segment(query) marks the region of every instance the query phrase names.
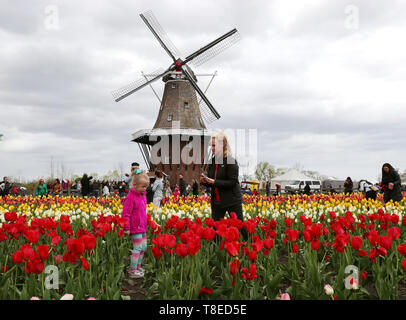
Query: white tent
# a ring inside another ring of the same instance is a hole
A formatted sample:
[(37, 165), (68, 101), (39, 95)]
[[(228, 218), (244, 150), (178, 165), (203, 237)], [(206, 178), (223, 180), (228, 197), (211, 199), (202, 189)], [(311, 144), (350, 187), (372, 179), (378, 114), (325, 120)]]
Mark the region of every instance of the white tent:
[(290, 169), (290, 170), (286, 172), (286, 173), (276, 177), (271, 180), (271, 189), (275, 189), (276, 188), (275, 184), (277, 184), (281, 185), (281, 190), (284, 190), (285, 186), (293, 183), (294, 181), (299, 180), (314, 180), (316, 179), (310, 177), (295, 169)]

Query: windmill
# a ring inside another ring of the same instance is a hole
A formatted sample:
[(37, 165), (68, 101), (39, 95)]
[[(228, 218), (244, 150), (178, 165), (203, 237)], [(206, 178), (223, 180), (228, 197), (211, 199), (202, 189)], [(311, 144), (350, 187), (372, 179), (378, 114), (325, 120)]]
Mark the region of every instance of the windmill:
[[(141, 89), (147, 86), (160, 79), (165, 83), (162, 100), (154, 93), (160, 101), (160, 108), (156, 122), (152, 130), (140, 130), (132, 135), (132, 141), (137, 142), (145, 162), (149, 170), (161, 169), (166, 174), (171, 173), (171, 186), (176, 183), (179, 174), (182, 173), (186, 182), (190, 183), (192, 178), (198, 178), (204, 167), (204, 163), (208, 156), (207, 147), (209, 136), (205, 123), (211, 123), (220, 118), (220, 115), (198, 85), (196, 76), (189, 65), (196, 67), (201, 65), (237, 42), (240, 38), (239, 33), (235, 28), (184, 58), (173, 44), (151, 11), (140, 13), (140, 17), (172, 60), (171, 65), (166, 69), (161, 68), (147, 75), (143, 73), (141, 78), (123, 87), (112, 92), (114, 99), (118, 102)], [(184, 149), (189, 156), (187, 148), (191, 146), (191, 140), (196, 141), (196, 137), (201, 138), (199, 146), (200, 152), (193, 151), (192, 160), (185, 163), (181, 155)], [(163, 142), (158, 150), (158, 143), (166, 141), (166, 148), (162, 148)], [(173, 147), (179, 144), (178, 149)], [(183, 141), (186, 136), (188, 140)]]

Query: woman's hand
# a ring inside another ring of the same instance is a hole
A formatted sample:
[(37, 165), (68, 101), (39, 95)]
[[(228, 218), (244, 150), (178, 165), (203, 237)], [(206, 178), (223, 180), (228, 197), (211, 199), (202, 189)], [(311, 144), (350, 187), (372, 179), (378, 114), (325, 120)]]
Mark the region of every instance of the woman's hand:
[(214, 185), (214, 179), (208, 178), (207, 176), (206, 181), (206, 183), (210, 185)]
[(130, 231), (128, 230), (126, 231), (124, 231), (124, 233), (126, 236), (130, 236)]
[(389, 183), (388, 186), (388, 187), (391, 191), (392, 189), (393, 191), (394, 185), (393, 183)]

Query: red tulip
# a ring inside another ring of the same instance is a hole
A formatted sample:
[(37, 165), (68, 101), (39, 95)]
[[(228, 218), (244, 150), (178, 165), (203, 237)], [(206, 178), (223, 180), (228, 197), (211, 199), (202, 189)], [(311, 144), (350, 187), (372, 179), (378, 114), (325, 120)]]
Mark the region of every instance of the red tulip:
[(252, 280), (258, 277), (257, 272), (257, 268), (255, 263), (251, 263), (250, 268), (248, 273), (248, 269), (244, 267), (243, 269), (242, 267), (242, 272), (241, 276), (245, 279), (248, 280)]
[(238, 241), (239, 237), (239, 233), (238, 229), (234, 227), (231, 227), (227, 229), (226, 236), (225, 235), (226, 240), (230, 242), (233, 241)]
[(51, 242), (53, 246), (55, 246), (60, 242), (61, 238), (61, 237), (57, 235), (53, 237), (52, 236), (52, 240)]
[(308, 242), (312, 241), (312, 235), (310, 231), (306, 230), (304, 232), (303, 230), (303, 235), (306, 242)]
[(316, 240), (313, 240), (311, 244), (311, 248), (316, 251), (319, 250), (320, 246), (319, 240), (315, 239)]
[(214, 239), (215, 235), (215, 230), (212, 228), (204, 228), (203, 234), (203, 238), (207, 241), (212, 241)]
[(9, 267), (7, 264), (6, 266), (2, 265), (1, 268), (1, 272), (4, 273), (5, 273), (9, 271)]
[(175, 251), (178, 256), (183, 258), (183, 257), (187, 256), (188, 252), (187, 246), (185, 244), (181, 243), (180, 243), (176, 245)]
[(396, 240), (400, 238), (401, 233), (401, 229), (397, 227), (392, 227), (387, 230), (388, 235), (390, 235), (394, 241), (395, 240)]
[(399, 222), (399, 216), (395, 214), (392, 214), (391, 217), (391, 219), (390, 219), (393, 224), (397, 225)]
[(33, 229), (27, 229), (24, 235), (30, 243), (35, 244), (38, 242), (40, 233), (39, 229), (31, 230)]
[(377, 251), (378, 255), (385, 256), (387, 255), (387, 249), (381, 246), (377, 248)]
[(361, 256), (365, 256), (369, 254), (365, 251), (360, 249), (359, 251), (358, 249), (358, 254)]
[(201, 288), (199, 294), (200, 295), (205, 294), (203, 293), (212, 294), (213, 292), (214, 291), (210, 288)]
[[(89, 234), (88, 234), (80, 237), (80, 239), (83, 243), (85, 247), (86, 250), (93, 250), (91, 249), (95, 248), (97, 242), (95, 237), (93, 235)], [(121, 229), (120, 231), (121, 231), (125, 232)]]
[(4, 215), (5, 220), (8, 221), (15, 221), (17, 220), (17, 216), (16, 212), (6, 212)]
[(353, 236), (355, 237), (352, 237), (351, 241), (351, 245), (354, 250), (359, 250), (361, 248), (362, 244), (363, 241), (362, 241), (361, 237), (357, 236)]
[(266, 249), (270, 249), (273, 248), (274, 244), (274, 242), (272, 238), (270, 239), (265, 239), (264, 242), (264, 246)]
[(23, 255), (22, 251), (15, 251), (12, 255), (12, 257), (13, 263), (17, 264), (22, 263), (24, 259), (24, 255)]
[(293, 253), (297, 253), (298, 251), (298, 246), (295, 242), (292, 247), (292, 249)]
[(236, 275), (238, 273), (240, 266), (240, 262), (237, 257), (237, 259), (232, 260), (234, 261), (228, 263), (230, 266), (230, 274), (232, 275)]
[(402, 244), (398, 246), (397, 249), (399, 253), (403, 256), (405, 256), (406, 254), (406, 244)]
[(71, 226), (70, 223), (61, 222), (60, 225), (59, 225), (62, 232), (65, 233), (69, 232), (71, 230)]
[(285, 223), (286, 227), (289, 227), (287, 228), (291, 227), (294, 221), (293, 219), (289, 218), (285, 218)]
[(297, 241), (299, 233), (299, 231), (294, 229), (293, 230), (289, 230), (287, 236), (288, 234), (288, 240), (292, 242), (293, 242)]
[(379, 239), (379, 235), (377, 231), (376, 230), (372, 230), (369, 232), (367, 237), (371, 245), (372, 246), (374, 247), (377, 243)]
[(30, 244), (26, 244), (21, 246), (21, 250), (25, 259), (34, 259), (35, 257), (35, 253)]
[(236, 246), (235, 242), (226, 242), (225, 244), (226, 250), (229, 255), (233, 257), (238, 255), (239, 251), (239, 247)]
[(43, 261), (47, 260), (49, 256), (49, 246), (47, 245), (39, 245), (41, 246), (37, 246), (36, 248), (40, 256)]
[(253, 250), (249, 252), (249, 260), (251, 261), (255, 261), (257, 258), (257, 252), (254, 250)]
[(386, 235), (388, 236), (379, 236), (379, 244), (383, 247), (388, 250), (390, 250), (392, 246), (392, 239), (390, 235)]
[(85, 246), (83, 242), (79, 239), (74, 238), (71, 244), (71, 249), (72, 253), (76, 254), (77, 256), (81, 256), (83, 253), (85, 249)]
[(88, 270), (89, 269), (89, 265), (88, 261), (83, 257), (80, 257), (80, 259), (82, 262), (84, 270)]
[(158, 246), (155, 246), (151, 247), (151, 250), (153, 254), (156, 259), (160, 258), (162, 256), (162, 252), (160, 248)]

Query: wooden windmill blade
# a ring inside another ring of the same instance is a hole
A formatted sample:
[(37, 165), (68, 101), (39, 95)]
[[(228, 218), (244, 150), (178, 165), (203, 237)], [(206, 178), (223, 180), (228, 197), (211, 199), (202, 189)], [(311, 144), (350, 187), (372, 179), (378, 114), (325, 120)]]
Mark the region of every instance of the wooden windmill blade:
[(220, 115), (197, 84), (193, 78), (193, 76), (189, 73), (188, 68), (182, 67), (182, 71), (185, 76), (188, 80), (192, 86), (202, 99), (200, 105), (204, 106), (200, 108), (202, 112), (203, 117), (207, 120), (205, 121), (211, 122), (215, 120), (220, 118)]
[(154, 15), (151, 10), (141, 13), (140, 15), (145, 24), (147, 25), (150, 30), (164, 49), (172, 59), (175, 62), (181, 56), (180, 52), (170, 39)]
[(239, 41), (241, 37), (237, 29), (235, 27), (234, 29), (213, 41), (207, 45), (201, 48), (184, 59), (183, 63), (187, 63), (189, 62), (194, 66), (199, 66), (216, 56)]
[(145, 77), (143, 77), (127, 85), (111, 92), (116, 102), (118, 102), (128, 96), (144, 87), (161, 78), (166, 75), (169, 71), (170, 70), (163, 71), (162, 67), (151, 74), (155, 76), (150, 80), (149, 80)]

